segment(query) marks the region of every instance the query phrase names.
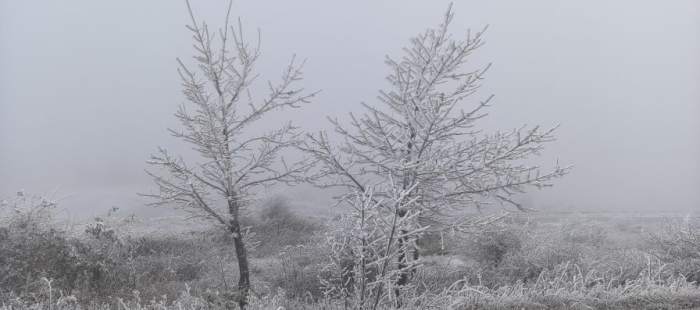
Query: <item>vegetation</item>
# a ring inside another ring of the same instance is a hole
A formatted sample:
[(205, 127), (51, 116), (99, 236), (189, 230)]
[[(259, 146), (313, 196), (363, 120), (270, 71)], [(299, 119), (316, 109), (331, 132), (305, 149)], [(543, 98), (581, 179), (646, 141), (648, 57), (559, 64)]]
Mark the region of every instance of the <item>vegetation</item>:
[[(242, 30), (229, 25), (231, 2), (224, 26), (220, 31), (220, 47), (215, 47), (216, 33), (211, 33), (206, 22), (198, 23), (188, 3), (192, 24), (187, 26), (193, 34), (198, 72), (190, 70), (179, 58), (183, 92), (190, 104), (183, 104), (175, 115), (184, 129), (168, 129), (173, 135), (191, 145), (201, 157), (200, 161), (188, 164), (183, 157), (170, 154), (165, 148), (159, 148), (159, 154), (152, 156), (149, 163), (166, 171), (163, 176), (147, 171), (158, 186), (158, 192), (143, 195), (155, 199), (152, 205), (173, 204), (190, 212), (193, 216), (206, 218), (223, 227), (232, 235), (239, 271), (238, 290), (235, 294), (241, 309), (246, 305), (250, 284), (248, 249), (246, 243), (246, 227), (241, 225), (244, 210), (248, 207), (257, 187), (269, 186), (279, 182), (287, 183), (300, 181), (310, 166), (310, 162), (287, 163), (278, 158), (280, 150), (300, 144), (298, 129), (289, 123), (265, 133), (251, 131), (250, 127), (274, 111), (283, 108), (294, 108), (310, 99), (316, 93), (309, 93), (296, 85), (303, 77), (301, 70), (304, 64), (296, 65), (293, 58), (288, 68), (282, 72), (282, 80), (275, 84), (269, 82), (269, 94), (262, 100), (252, 99), (249, 88), (257, 77), (253, 69), (260, 55), (259, 45), (252, 46), (244, 40)], [(281, 163), (285, 169), (275, 169), (274, 165)], [(196, 73), (204, 75), (202, 79)]]
[[(693, 215), (684, 218), (658, 218), (653, 222), (627, 218), (622, 226), (619, 220), (594, 220), (582, 215), (572, 215), (553, 223), (535, 218), (526, 222), (507, 219), (489, 225), (490, 233), (463, 237), (444, 235), (444, 251), (425, 255), (414, 265), (411, 286), (403, 287), (401, 302), (404, 309), (513, 309), (585, 309), (686, 309), (700, 306), (700, 288), (697, 281), (697, 257), (700, 247), (695, 238), (700, 232), (700, 217)], [(113, 212), (88, 223), (81, 230), (54, 219), (55, 200), (22, 193), (6, 200), (0, 215), (0, 309), (229, 309), (238, 307), (237, 286), (229, 281), (239, 272), (231, 248), (233, 241), (230, 235), (203, 225), (196, 229), (145, 234), (143, 230), (158, 219), (145, 220), (130, 216), (119, 217)], [(251, 271), (251, 292), (248, 309), (330, 309), (359, 308), (358, 295), (343, 295), (330, 289), (339, 269), (319, 268), (341, 256), (323, 240), (338, 241), (338, 232), (353, 219), (344, 215), (332, 221), (298, 215), (282, 196), (263, 201), (257, 216), (250, 217)], [(379, 271), (374, 277), (385, 281), (368, 282), (369, 293), (377, 293), (378, 282), (390, 288), (398, 273), (382, 276), (381, 269), (370, 268), (377, 257), (369, 256), (364, 273)], [(395, 308), (394, 293), (382, 295), (378, 309)], [(352, 248), (362, 250), (361, 241)], [(440, 238), (426, 238), (439, 243)]]
[[(420, 213), (408, 211), (403, 215), (397, 210), (406, 210), (417, 200), (408, 198), (413, 188), (403, 191), (395, 191), (381, 195), (391, 197), (390, 201), (375, 201), (373, 192), (369, 191), (355, 197), (355, 201), (351, 202), (353, 211), (335, 221), (328, 234), (328, 245), (332, 250), (331, 261), (326, 267), (331, 276), (329, 280), (323, 281), (327, 296), (343, 300), (346, 307), (354, 309), (376, 309), (380, 307), (402, 307), (401, 293), (411, 289), (411, 283), (400, 281), (405, 277), (414, 275), (419, 265), (417, 257), (410, 259), (405, 256), (405, 246), (416, 242), (419, 235), (427, 229), (416, 225), (416, 219)], [(393, 266), (393, 261), (399, 258), (398, 266)]]
[[(449, 10), (442, 25), (414, 38), (399, 61), (387, 58), (392, 89), (379, 92), (380, 106), (363, 105), (368, 114), (353, 118), (349, 128), (332, 119), (335, 131), (343, 137), (341, 145), (333, 145), (325, 132), (306, 136), (290, 123), (261, 135), (250, 127), (275, 109), (296, 107), (314, 95), (295, 85), (302, 79), (301, 65), (290, 64), (277, 84), (270, 83), (268, 96), (261, 100), (243, 99), (256, 76), (253, 71), (260, 49), (245, 42), (241, 30), (229, 27), (227, 14), (218, 49), (206, 23), (198, 24), (190, 8), (199, 77), (178, 59), (187, 104), (175, 114), (184, 129), (169, 129), (172, 134), (190, 144), (201, 158), (191, 162), (162, 148), (148, 162), (164, 171), (163, 176), (149, 171), (159, 190), (144, 195), (154, 199), (152, 205), (172, 204), (191, 213), (187, 220), (203, 220), (203, 227), (174, 231), (170, 218), (157, 234), (145, 233), (144, 226), (163, 219), (142, 220), (134, 216), (117, 217), (117, 207), (85, 224), (83, 231), (53, 218), (58, 199), (19, 192), (2, 203), (0, 223), (0, 309), (390, 309), (554, 309), (685, 308), (700, 307), (700, 225), (696, 216), (658, 221), (656, 226), (631, 221), (573, 215), (548, 224), (537, 217), (524, 221), (505, 211), (501, 216), (466, 212), (465, 208), (496, 204), (526, 209), (512, 197), (530, 187), (551, 187), (551, 179), (564, 176), (570, 168), (557, 166), (541, 174), (538, 167), (523, 164), (553, 139), (553, 129), (525, 128), (482, 136), (472, 129), (491, 96), (465, 111), (460, 104), (476, 92), (485, 70), (465, 71), (461, 67), (481, 44), (482, 31), (464, 41), (453, 40), (448, 30), (452, 15)], [(283, 195), (260, 200), (255, 189), (281, 183), (310, 182), (321, 187), (345, 187), (339, 202), (349, 205), (348, 212), (331, 219), (300, 215)], [(277, 155), (288, 148), (306, 151), (312, 158), (289, 164)]]
[[(483, 43), (483, 30), (472, 35), (469, 31), (464, 40), (456, 39), (448, 29), (454, 15), (448, 10), (443, 21), (436, 29), (430, 29), (410, 39), (410, 45), (403, 49), (403, 55), (398, 59), (387, 57), (389, 89), (379, 91), (377, 104), (361, 103), (366, 113), (361, 115), (350, 114), (351, 121), (348, 126), (333, 118), (329, 118), (339, 139), (333, 141), (326, 132), (307, 135), (307, 140), (301, 148), (315, 158), (321, 164), (314, 184), (322, 188), (337, 187), (347, 190), (345, 198), (377, 189), (375, 200), (393, 204), (394, 200), (390, 193), (405, 191), (412, 203), (393, 211), (400, 217), (415, 214), (415, 224), (436, 234), (451, 231), (472, 232), (482, 230), (481, 226), (491, 220), (457, 216), (466, 209), (479, 209), (483, 206), (498, 204), (504, 207), (526, 208), (512, 198), (530, 188), (550, 187), (552, 179), (563, 177), (572, 167), (561, 167), (558, 163), (549, 171), (540, 171), (539, 167), (524, 164), (525, 160), (540, 153), (545, 144), (554, 140), (554, 128), (542, 130), (537, 126), (530, 128), (521, 127), (509, 131), (484, 134), (474, 128), (477, 121), (487, 115), (484, 110), (490, 105), (492, 95), (469, 105), (469, 101), (477, 92), (488, 68), (474, 70), (464, 66), (474, 53)], [(397, 240), (401, 253), (396, 256), (398, 269), (405, 271), (396, 280), (396, 287), (409, 285), (412, 260), (420, 258), (420, 252), (408, 236), (409, 231), (401, 230), (399, 235), (406, 236)], [(355, 257), (355, 265), (360, 264), (364, 258)], [(384, 223), (390, 231), (392, 221)], [(383, 211), (393, 208), (384, 205)]]

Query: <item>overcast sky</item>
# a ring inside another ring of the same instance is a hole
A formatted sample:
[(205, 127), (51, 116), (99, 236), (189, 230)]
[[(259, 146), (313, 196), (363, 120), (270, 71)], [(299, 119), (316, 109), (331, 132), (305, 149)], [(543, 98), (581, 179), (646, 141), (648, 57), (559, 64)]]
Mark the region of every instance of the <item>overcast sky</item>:
[[(532, 192), (529, 198), (537, 207), (600, 208), (611, 210), (700, 211), (700, 0), (650, 1), (513, 1), (460, 1), (454, 4), (453, 34), (464, 37), (468, 28), (480, 29), (489, 23), (485, 44), (466, 65), (471, 70), (493, 63), (476, 101), (495, 93), (489, 117), (478, 123), (486, 131), (507, 130), (524, 125), (560, 126), (554, 142), (533, 162), (549, 168), (556, 160), (576, 167), (565, 179), (557, 180), (554, 188)], [(22, 188), (42, 192), (62, 184), (62, 193), (74, 193), (74, 204), (85, 203), (80, 197), (103, 195), (99, 204), (139, 204), (133, 192), (151, 190), (152, 184), (143, 171), (146, 161), (159, 145), (175, 152), (189, 147), (169, 136), (165, 127), (179, 125), (172, 115), (183, 100), (175, 57), (189, 59), (193, 51), (190, 33), (184, 26), (190, 21), (184, 1), (163, 0), (71, 1), (0, 0), (0, 197)], [(344, 117), (350, 111), (359, 111), (359, 102), (376, 103), (377, 90), (386, 86), (384, 55), (399, 57), (410, 36), (441, 23), (448, 1), (235, 1), (233, 15), (240, 16), (249, 39), (261, 28), (263, 53), (257, 66), (262, 81), (277, 78), (293, 53), (307, 60), (304, 83), (310, 90), (324, 89), (309, 105), (284, 115), (310, 131), (329, 129), (326, 115)], [(221, 26), (228, 1), (192, 1), (196, 17)]]

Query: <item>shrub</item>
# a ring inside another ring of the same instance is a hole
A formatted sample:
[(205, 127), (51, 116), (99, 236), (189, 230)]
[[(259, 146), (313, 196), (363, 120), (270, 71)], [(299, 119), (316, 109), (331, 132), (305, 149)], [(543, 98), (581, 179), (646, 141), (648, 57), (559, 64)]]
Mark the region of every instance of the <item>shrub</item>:
[(273, 196), (264, 203), (264, 207), (260, 209), (259, 223), (251, 224), (252, 240), (260, 245), (251, 254), (257, 257), (264, 257), (277, 254), (283, 251), (286, 246), (295, 246), (309, 243), (311, 239), (315, 237), (319, 231), (324, 228), (323, 224), (313, 219), (303, 218), (298, 215), (293, 213), (285, 197), (281, 196)]
[(22, 294), (36, 290), (39, 280), (43, 277), (54, 279), (56, 285), (69, 290), (75, 287), (78, 276), (83, 268), (71, 245), (63, 232), (54, 229), (42, 230), (33, 230), (13, 228), (8, 230), (8, 234), (0, 239), (0, 289), (15, 292)]
[(423, 235), (416, 241), (416, 245), (418, 246), (421, 251), (420, 256), (427, 256), (436, 254), (441, 255), (445, 255), (450, 253), (452, 248), (452, 243), (455, 242), (451, 235), (443, 233), (430, 232)]
[(671, 221), (667, 219), (661, 226), (658, 233), (648, 232), (644, 234), (644, 240), (650, 252), (658, 257), (662, 262), (667, 263), (670, 271), (683, 275), (690, 281), (694, 281), (700, 284), (700, 216), (694, 216), (690, 214), (681, 221)]
[(131, 220), (119, 220), (109, 215), (86, 225), (85, 234), (71, 237), (53, 225), (54, 202), (39, 196), (28, 196), (21, 193), (5, 204), (12, 211), (2, 213), (4, 217), (0, 221), (0, 300), (14, 299), (30, 303), (46, 291), (43, 278), (52, 282), (51, 287), (57, 292), (71, 294), (84, 306), (91, 308), (104, 302), (114, 302), (116, 298), (128, 298), (136, 290), (140, 291), (140, 296), (149, 300), (163, 296), (170, 300), (177, 298), (184, 284), (199, 280), (208, 272), (203, 258), (209, 258), (207, 247), (211, 248), (213, 243), (175, 237), (150, 237), (134, 238), (121, 232)]
[(492, 265), (497, 266), (505, 259), (506, 255), (518, 252), (522, 248), (521, 231), (515, 227), (504, 225), (493, 230), (478, 234), (473, 242), (473, 257), (479, 262)]
[(543, 231), (531, 231), (523, 226), (502, 225), (500, 230), (478, 237), (483, 240), (475, 247), (476, 260), (482, 263), (481, 269), (477, 270), (477, 275), (470, 276), (470, 283), (482, 285), (493, 288), (520, 282), (526, 283), (537, 279), (543, 272), (556, 269), (560, 265), (570, 263), (578, 263), (582, 250), (581, 246), (567, 241), (561, 234)]
[[(287, 297), (295, 299), (308, 297), (310, 296), (313, 300), (317, 300), (323, 297), (323, 293), (320, 280), (321, 272), (319, 266), (324, 263), (328, 254), (326, 249), (316, 247), (314, 243), (309, 245), (288, 246), (278, 255), (282, 268), (281, 272), (277, 274), (275, 281), (279, 287), (283, 289)], [(323, 240), (317, 240), (319, 245)]]
[[(177, 298), (182, 288), (182, 282), (189, 283), (201, 279), (207, 270), (203, 260), (208, 257), (208, 249), (212, 244), (202, 239), (184, 239), (176, 236), (160, 237), (148, 237), (134, 238), (117, 233), (107, 234), (94, 234), (94, 230), (87, 229), (87, 237), (80, 240), (85, 261), (91, 262), (93, 267), (89, 274), (89, 295), (77, 296), (86, 299), (127, 298), (136, 290), (140, 291), (140, 296), (148, 300), (165, 296), (169, 301)], [(115, 231), (109, 224), (103, 224), (103, 231)]]
[(19, 192), (4, 202), (4, 215), (0, 220), (0, 292), (5, 294), (12, 292), (22, 295), (38, 290), (41, 285), (40, 279), (45, 277), (53, 280), (55, 286), (59, 286), (69, 290), (76, 287), (79, 275), (85, 268), (77, 256), (74, 248), (64, 232), (52, 226), (53, 214), (57, 201), (38, 195), (28, 195), (23, 192)]
[(577, 215), (579, 216), (574, 216), (565, 220), (561, 228), (560, 232), (565, 241), (577, 244), (590, 244), (597, 245), (604, 244), (609, 233), (609, 226), (602, 223), (601, 221), (589, 220), (583, 216)]
[(291, 211), (287, 200), (284, 196), (280, 195), (276, 195), (267, 199), (263, 202), (264, 206), (260, 209), (259, 213), (259, 217), (261, 221), (272, 221), (285, 223), (293, 220), (295, 216)]

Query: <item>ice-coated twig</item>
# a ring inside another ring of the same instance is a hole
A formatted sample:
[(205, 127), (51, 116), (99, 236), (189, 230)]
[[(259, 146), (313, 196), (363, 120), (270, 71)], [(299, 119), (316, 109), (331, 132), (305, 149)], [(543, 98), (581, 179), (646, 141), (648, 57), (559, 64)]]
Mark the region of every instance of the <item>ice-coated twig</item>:
[(224, 227), (233, 234), (240, 271), (239, 287), (243, 297), (238, 301), (242, 308), (246, 305), (245, 297), (250, 286), (244, 238), (247, 231), (240, 226), (241, 211), (245, 209), (253, 198), (254, 188), (270, 186), (279, 182), (293, 184), (305, 181), (307, 171), (315, 164), (311, 157), (292, 162), (281, 159), (280, 155), (283, 150), (293, 149), (302, 143), (303, 133), (289, 122), (265, 132), (254, 132), (250, 126), (267, 117), (272, 111), (285, 108), (296, 108), (316, 95), (318, 91), (307, 91), (298, 84), (303, 78), (304, 61), (298, 62), (294, 56), (277, 81), (268, 81), (268, 94), (260, 99), (254, 99), (249, 90), (257, 78), (254, 67), (260, 56), (259, 31), (257, 44), (253, 45), (244, 40), (243, 31), (240, 20), (237, 29), (229, 23), (232, 1), (229, 6), (224, 25), (218, 32), (218, 36), (211, 32), (206, 22), (198, 23), (189, 2), (187, 2), (191, 23), (186, 27), (192, 32), (194, 41), (194, 66), (178, 58), (179, 73), (186, 102), (181, 105), (174, 116), (180, 121), (181, 127), (168, 129), (173, 136), (181, 139), (191, 146), (200, 156), (200, 161), (186, 160), (181, 156), (169, 153), (166, 148), (159, 148), (157, 153), (147, 162), (157, 169), (145, 171), (156, 183), (157, 191), (140, 194), (153, 199), (149, 204), (155, 206), (167, 204), (186, 210), (191, 217), (212, 219), (216, 225)]

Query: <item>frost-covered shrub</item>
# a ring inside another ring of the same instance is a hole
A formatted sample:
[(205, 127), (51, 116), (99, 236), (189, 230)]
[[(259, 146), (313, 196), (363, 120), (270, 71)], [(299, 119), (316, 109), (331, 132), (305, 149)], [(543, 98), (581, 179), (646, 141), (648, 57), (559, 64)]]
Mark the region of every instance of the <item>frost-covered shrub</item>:
[(69, 289), (76, 287), (79, 275), (84, 268), (65, 232), (53, 226), (53, 214), (58, 200), (38, 195), (30, 194), (20, 191), (15, 195), (3, 201), (0, 220), (0, 293), (14, 292), (20, 295), (38, 290), (42, 285), (40, 279), (44, 277), (54, 280), (54, 285)]
[(165, 295), (169, 301), (177, 297), (181, 288), (177, 282), (188, 282), (200, 280), (208, 270), (202, 262), (210, 258), (205, 247), (212, 244), (180, 236), (156, 237), (149, 236), (139, 237), (132, 236), (126, 233), (128, 224), (134, 221), (133, 216), (122, 219), (109, 216), (105, 218), (96, 217), (95, 222), (86, 225), (85, 234), (81, 240), (81, 253), (86, 261), (90, 262), (92, 267), (88, 272), (89, 295), (80, 296), (90, 299), (100, 299), (110, 297), (126, 298), (135, 290), (140, 291), (141, 296), (149, 299)]
[(644, 233), (644, 239), (650, 252), (658, 257), (662, 261), (668, 264), (667, 268), (676, 273), (684, 275), (690, 281), (694, 281), (700, 283), (700, 216), (690, 214), (680, 221), (674, 221), (666, 220), (661, 226), (657, 233), (650, 232)]
[(251, 241), (258, 246), (250, 253), (255, 257), (263, 257), (280, 253), (287, 246), (294, 246), (306, 244), (325, 226), (322, 223), (315, 219), (303, 217), (293, 212), (286, 197), (282, 196), (274, 196), (264, 201), (259, 213), (259, 220), (250, 225)]
[(565, 241), (577, 244), (601, 244), (605, 242), (610, 230), (610, 226), (599, 221), (589, 220), (582, 216), (574, 216), (563, 222), (560, 232)]
[(447, 254), (449, 251), (449, 246), (451, 239), (448, 234), (432, 233), (426, 233), (422, 236), (415, 242), (421, 250), (421, 255), (425, 256), (437, 254)]
[(479, 262), (492, 265), (497, 266), (505, 259), (506, 255), (520, 251), (522, 244), (522, 239), (524, 231), (512, 225), (503, 225), (499, 227), (495, 227), (477, 235), (471, 244), (473, 247), (472, 252), (472, 256)]
[[(550, 232), (536, 231), (531, 231), (517, 227), (511, 226), (506, 231), (494, 234), (493, 238), (486, 240), (493, 240), (491, 246), (485, 248), (491, 257), (502, 255), (498, 265), (493, 265), (489, 259), (481, 271), (481, 278), (472, 282), (494, 287), (521, 282), (530, 282), (537, 279), (544, 272), (554, 270), (557, 266), (568, 263), (573, 264), (578, 263), (582, 249), (581, 245), (574, 244), (565, 239), (562, 235)], [(510, 249), (503, 254), (504, 249)]]
[(292, 298), (300, 298), (311, 297), (315, 299), (323, 298), (323, 292), (321, 289), (320, 277), (323, 277), (322, 270), (317, 267), (324, 263), (329, 253), (328, 249), (318, 247), (317, 245), (322, 243), (322, 239), (317, 242), (306, 245), (291, 246), (287, 246), (277, 255), (281, 266), (281, 270), (275, 274), (273, 281), (284, 291), (287, 297)]
[(295, 216), (292, 211), (287, 200), (284, 196), (280, 195), (275, 195), (265, 200), (262, 207), (259, 212), (259, 216), (262, 221), (268, 221), (285, 222), (290, 221), (295, 218)]
[(51, 228), (53, 223), (53, 217), (56, 205), (60, 199), (56, 199), (45, 197), (41, 195), (27, 193), (23, 190), (16, 193), (16, 194), (0, 202), (0, 225), (6, 229), (35, 230), (45, 230)]
[(114, 229), (106, 225), (103, 219), (97, 216), (94, 223), (90, 223), (86, 224), (85, 232), (90, 235), (97, 239), (101, 239), (102, 238), (116, 241), (116, 237)]
[(63, 232), (54, 229), (38, 230), (10, 229), (7, 234), (0, 239), (0, 290), (22, 293), (36, 290), (41, 284), (39, 280), (43, 277), (54, 279), (56, 285), (69, 289), (74, 288), (78, 277), (82, 269), (79, 258), (75, 255), (74, 250)]

